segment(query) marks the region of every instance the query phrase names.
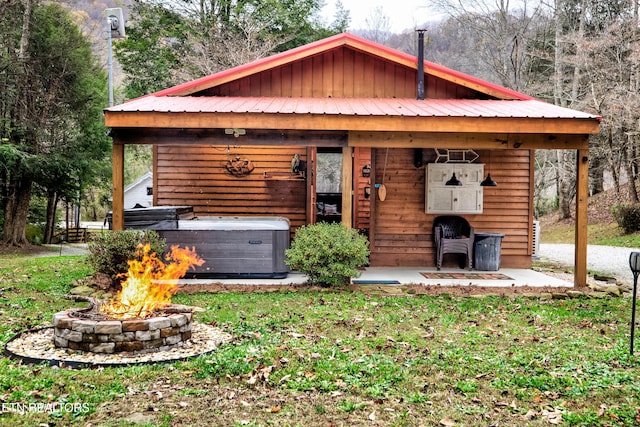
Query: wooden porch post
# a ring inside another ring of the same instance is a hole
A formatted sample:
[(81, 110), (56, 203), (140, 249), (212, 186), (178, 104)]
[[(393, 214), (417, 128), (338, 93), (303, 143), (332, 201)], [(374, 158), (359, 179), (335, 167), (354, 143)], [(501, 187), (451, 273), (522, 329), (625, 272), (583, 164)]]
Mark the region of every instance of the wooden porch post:
[(112, 230), (124, 230), (124, 148), (124, 144), (113, 143), (112, 148)]
[(348, 228), (353, 228), (353, 151), (353, 147), (343, 147), (342, 164), (342, 223)]
[(587, 236), (588, 230), (587, 226), (588, 218), (587, 210), (588, 204), (588, 149), (579, 149), (576, 153), (576, 210), (575, 233), (575, 255), (574, 286), (577, 288), (585, 287), (587, 276)]

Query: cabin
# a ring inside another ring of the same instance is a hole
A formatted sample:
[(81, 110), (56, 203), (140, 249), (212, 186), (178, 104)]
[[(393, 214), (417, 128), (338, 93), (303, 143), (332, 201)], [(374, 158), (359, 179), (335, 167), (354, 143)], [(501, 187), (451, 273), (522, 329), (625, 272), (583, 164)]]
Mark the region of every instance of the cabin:
[(124, 209), (130, 209), (144, 207), (144, 208), (153, 206), (153, 177), (151, 172), (146, 172), (146, 173), (137, 178), (136, 180), (124, 188)]
[[(424, 60), (422, 50), (417, 58), (348, 33), (344, 33), (107, 108), (104, 116), (113, 138), (113, 228), (123, 229), (123, 187), (124, 147), (128, 144), (153, 144), (153, 206), (192, 206), (195, 216), (276, 216), (289, 218), (292, 235), (298, 227), (320, 221), (338, 221), (362, 231), (370, 238), (370, 266), (435, 267), (433, 224), (438, 215), (461, 215), (479, 232), (502, 233), (501, 266), (528, 269), (532, 264), (534, 156), (536, 150), (573, 150), (576, 154), (577, 185), (575, 286), (586, 286), (587, 177), (589, 135), (598, 133), (601, 117), (557, 106)], [(480, 186), (488, 174), (498, 185)], [(446, 185), (454, 175), (461, 185)]]

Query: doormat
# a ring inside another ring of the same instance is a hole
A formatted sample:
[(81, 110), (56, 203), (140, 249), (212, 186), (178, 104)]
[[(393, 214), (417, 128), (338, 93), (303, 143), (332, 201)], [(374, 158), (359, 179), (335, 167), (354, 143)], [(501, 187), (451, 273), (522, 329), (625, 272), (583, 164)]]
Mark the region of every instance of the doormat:
[(420, 272), (421, 275), (428, 279), (453, 279), (476, 280), (514, 280), (510, 277), (501, 273), (477, 273), (455, 272), (453, 273), (449, 272)]

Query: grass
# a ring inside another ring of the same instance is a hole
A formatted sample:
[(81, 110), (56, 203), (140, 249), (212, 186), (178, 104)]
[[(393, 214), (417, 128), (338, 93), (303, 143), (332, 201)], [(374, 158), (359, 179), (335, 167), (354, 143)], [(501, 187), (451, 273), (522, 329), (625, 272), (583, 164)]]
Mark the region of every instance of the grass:
[[(616, 223), (608, 224), (588, 224), (588, 244), (635, 248), (640, 248), (640, 233), (636, 233), (628, 235), (624, 235)], [(575, 225), (559, 222), (552, 223), (544, 223), (541, 228), (541, 242), (548, 243), (566, 243), (573, 244), (575, 239), (574, 234)]]
[[(465, 298), (448, 295), (404, 297), (377, 296), (340, 290), (310, 290), (301, 292), (194, 294), (176, 296), (176, 302), (204, 308), (196, 317), (201, 322), (214, 323), (234, 335), (234, 340), (211, 354), (180, 363), (117, 368), (70, 370), (25, 365), (2, 356), (0, 365), (0, 424), (13, 426), (54, 425), (130, 426), (218, 425), (231, 426), (353, 426), (357, 425), (390, 426), (448, 425), (546, 426), (559, 423), (568, 426), (631, 426), (640, 424), (640, 356), (629, 356), (629, 298), (542, 300), (531, 298)], [(73, 304), (63, 298), (73, 280), (91, 273), (82, 257), (24, 258), (0, 258), (0, 340), (3, 345), (16, 333), (29, 328), (50, 325), (52, 314)], [(33, 410), (22, 413), (9, 411), (10, 404), (32, 405)]]

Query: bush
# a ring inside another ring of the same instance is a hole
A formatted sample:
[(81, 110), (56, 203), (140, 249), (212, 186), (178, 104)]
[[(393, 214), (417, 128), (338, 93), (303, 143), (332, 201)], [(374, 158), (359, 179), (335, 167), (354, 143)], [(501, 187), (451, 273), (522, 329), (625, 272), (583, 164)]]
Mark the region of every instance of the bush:
[(318, 223), (301, 227), (296, 230), (295, 236), (290, 248), (286, 250), (286, 264), (291, 268), (307, 275), (311, 284), (317, 284), (322, 286), (341, 285), (348, 284), (351, 277), (359, 277), (361, 273), (357, 268), (368, 264), (369, 244), (367, 238), (359, 234), (357, 230), (347, 228), (341, 224)]
[(30, 243), (38, 245), (43, 243), (44, 238), (44, 232), (43, 227), (38, 225), (32, 224), (26, 224), (25, 234), (28, 241)]
[(640, 231), (640, 204), (635, 204), (633, 205), (623, 205), (613, 206), (611, 209), (612, 214), (616, 220), (619, 227), (623, 229), (624, 234), (631, 234), (637, 231)]
[(120, 280), (119, 276), (128, 271), (128, 265), (127, 261), (131, 259), (137, 259), (139, 245), (149, 244), (152, 252), (159, 254), (165, 253), (166, 245), (164, 239), (160, 238), (157, 232), (150, 230), (125, 230), (123, 231), (112, 231), (96, 234), (88, 243), (89, 256), (88, 260), (96, 272), (108, 275), (111, 279), (114, 285), (119, 285)]

